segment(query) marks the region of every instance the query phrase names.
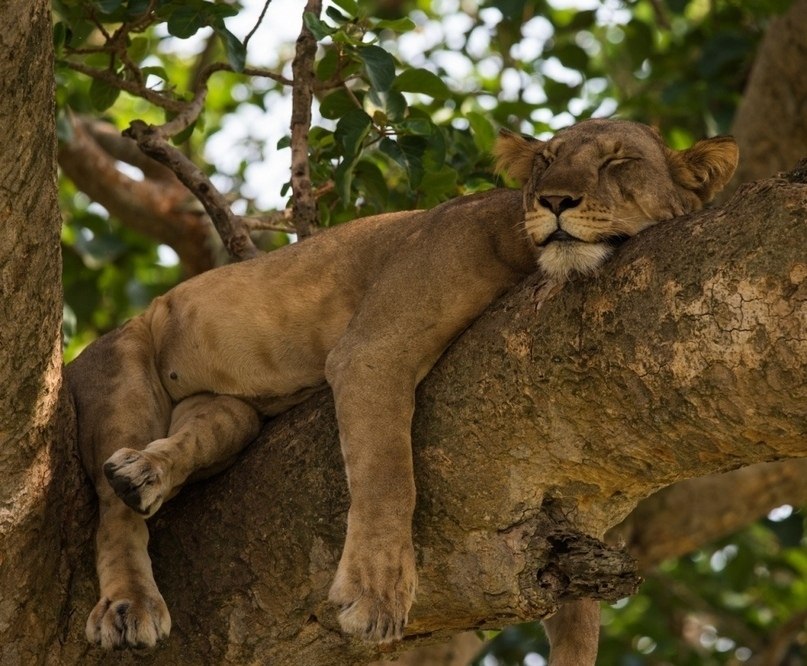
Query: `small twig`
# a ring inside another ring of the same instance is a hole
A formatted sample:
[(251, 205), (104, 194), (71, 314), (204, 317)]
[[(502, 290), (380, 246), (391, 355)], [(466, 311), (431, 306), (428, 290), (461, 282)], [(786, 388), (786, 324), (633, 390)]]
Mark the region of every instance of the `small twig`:
[(241, 217), (242, 221), (247, 228), (251, 231), (273, 231), (296, 235), (297, 231), (291, 223), (292, 215), (291, 209), (283, 209), (285, 210), (273, 212), (262, 217)]
[(206, 175), (190, 160), (167, 142), (161, 128), (156, 128), (136, 119), (123, 134), (135, 140), (142, 151), (154, 159), (168, 167), (197, 198), (201, 202), (218, 232), (228, 253), (233, 260), (238, 261), (254, 257), (259, 254), (239, 216), (234, 215), (225, 199)]
[[(312, 191), (308, 158), (308, 135), (311, 122), (311, 108), (314, 84), (313, 64), (317, 46), (317, 41), (304, 23), (297, 39), (295, 56), (292, 65), (293, 79), (291, 129), (291, 174), (293, 222), (299, 237), (304, 238), (312, 234), (317, 224), (317, 212), (316, 203)], [(308, 0), (304, 11), (319, 17), (322, 6), (321, 0)]]
[(67, 61), (67, 66), (72, 69), (124, 91), (147, 100), (151, 103), (170, 112), (179, 113), (183, 110), (187, 103), (170, 98), (160, 92), (152, 90), (141, 84), (131, 81), (120, 79), (114, 72), (107, 69), (100, 69), (89, 67), (77, 62)]
[(270, 4), (272, 0), (266, 0), (260, 15), (256, 23), (252, 29), (247, 35), (244, 40), (244, 49), (246, 50), (248, 46), (250, 40), (255, 33), (258, 29), (262, 22)]

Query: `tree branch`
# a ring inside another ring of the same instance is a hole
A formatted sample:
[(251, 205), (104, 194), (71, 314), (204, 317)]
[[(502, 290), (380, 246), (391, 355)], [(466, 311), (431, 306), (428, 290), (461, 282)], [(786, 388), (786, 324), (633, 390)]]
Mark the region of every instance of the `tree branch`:
[[(135, 144), (119, 136), (111, 137), (106, 130), (78, 120), (74, 122), (72, 140), (60, 146), (58, 156), (60, 166), (65, 175), (73, 181), (77, 188), (102, 205), (126, 226), (168, 245), (176, 251), (187, 273), (191, 275), (203, 272), (215, 265), (215, 255), (211, 238), (211, 226), (206, 217), (188, 206), (193, 196), (166, 170), (147, 158), (139, 151), (131, 151)], [(129, 177), (117, 169), (116, 158), (142, 166), (146, 178), (140, 182)], [(98, 135), (117, 155), (108, 153), (93, 138)], [(158, 174), (156, 181), (147, 176)], [(133, 156), (132, 152), (139, 154), (140, 160)]]
[(647, 571), (666, 559), (685, 555), (706, 544), (728, 535), (784, 504), (807, 505), (807, 458), (759, 464), (718, 475), (686, 480), (663, 489), (644, 500), (624, 521), (609, 532), (609, 542), (622, 541), (637, 560), (642, 571)]
[[(315, 199), (312, 190), (308, 159), (308, 134), (311, 121), (311, 108), (314, 85), (314, 70), (313, 66), (317, 43), (315, 38), (304, 22), (297, 40), (295, 57), (292, 66), (294, 84), (292, 92), (291, 145), (292, 156), (291, 173), (293, 222), (298, 234), (302, 238), (311, 235), (316, 227), (318, 218)], [(308, 0), (304, 11), (313, 13), (318, 17), (321, 12), (322, 0)]]
[[(726, 208), (656, 226), (625, 245), (597, 278), (576, 280), (535, 310), (536, 277), (498, 302), (451, 346), (418, 391), (413, 433), (418, 502), (415, 519), (420, 585), (404, 647), (469, 628), (500, 626), (545, 615), (572, 589), (595, 594), (605, 571), (585, 572), (585, 567), (561, 568), (564, 534), (595, 539), (622, 520), (647, 495), (674, 482), (772, 460), (807, 456), (807, 262), (807, 198), (804, 185), (779, 179), (744, 189)], [(171, 640), (150, 659), (166, 664), (213, 659), (216, 663), (349, 664), (379, 656), (373, 648), (347, 639), (337, 629), (334, 609), (324, 600), (343, 544), (348, 499), (331, 399), (324, 393), (271, 421), (262, 434), (227, 473), (185, 491), (155, 518), (152, 545), (156, 574), (175, 621)], [(95, 600), (89, 592), (76, 602), (75, 636)], [(593, 539), (590, 563), (610, 561)], [(541, 585), (548, 573), (560, 571), (562, 585)]]
[(257, 256), (258, 252), (240, 218), (233, 213), (225, 199), (202, 170), (164, 139), (160, 128), (152, 127), (141, 121), (135, 119), (124, 132), (124, 136), (134, 139), (141, 150), (150, 157), (167, 166), (203, 205), (220, 236), (230, 256), (235, 260), (243, 260)]
[(740, 147), (740, 162), (729, 187), (723, 194), (724, 199), (743, 183), (772, 176), (778, 172), (792, 169), (797, 161), (807, 156), (807, 130), (804, 123), (804, 111), (807, 107), (807, 77), (803, 76), (800, 64), (806, 59), (804, 35), (807, 30), (807, 0), (795, 0), (785, 14), (772, 20), (759, 47), (747, 85), (733, 122), (732, 131)]

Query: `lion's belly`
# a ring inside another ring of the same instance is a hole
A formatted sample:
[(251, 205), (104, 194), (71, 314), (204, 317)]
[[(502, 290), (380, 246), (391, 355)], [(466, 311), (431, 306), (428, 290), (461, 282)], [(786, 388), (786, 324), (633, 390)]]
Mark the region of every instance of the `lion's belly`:
[(150, 319), (155, 346), (156, 366), (162, 382), (174, 402), (196, 393), (207, 392), (242, 397), (260, 406), (261, 412), (274, 413), (299, 400), (288, 400), (295, 395), (305, 396), (325, 383), (324, 369), (327, 355), (342, 335), (351, 315), (349, 311), (335, 312), (317, 307), (304, 311), (299, 307), (280, 309), (256, 306), (249, 308), (219, 308), (214, 305), (190, 306), (167, 299), (151, 308)]

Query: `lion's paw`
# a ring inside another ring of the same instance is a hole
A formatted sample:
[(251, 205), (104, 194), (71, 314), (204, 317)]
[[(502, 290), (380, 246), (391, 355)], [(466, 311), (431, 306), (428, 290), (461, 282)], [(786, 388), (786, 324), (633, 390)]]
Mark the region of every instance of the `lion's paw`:
[(131, 647), (136, 648), (150, 648), (155, 646), (158, 640), (165, 639), (170, 633), (171, 621), (167, 606), (158, 592), (155, 596), (114, 600), (103, 598), (98, 602), (88, 618), (86, 626), (86, 636), (91, 643), (98, 644), (107, 649)]
[(166, 486), (164, 472), (154, 460), (145, 452), (127, 448), (122, 448), (115, 452), (105, 463), (103, 467), (105, 476), (120, 499), (131, 508), (142, 515), (148, 517), (152, 515), (159, 509), (168, 493)]
[(414, 599), (417, 582), (414, 553), (411, 544), (391, 552), (385, 548), (375, 549), (369, 546), (361, 549), (345, 549), (329, 594), (330, 601), (340, 607), (339, 622), (344, 631), (368, 641), (383, 643), (401, 639), (408, 619), (408, 613)]

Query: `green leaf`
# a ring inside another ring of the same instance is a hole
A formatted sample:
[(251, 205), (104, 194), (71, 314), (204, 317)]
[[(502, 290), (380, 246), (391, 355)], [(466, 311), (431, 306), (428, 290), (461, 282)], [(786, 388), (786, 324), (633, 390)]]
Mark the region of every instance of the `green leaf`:
[(101, 13), (106, 14), (112, 14), (122, 6), (124, 0), (95, 0), (94, 5), (98, 8)]
[(430, 136), (433, 132), (434, 126), (432, 122), (426, 118), (409, 118), (396, 125), (396, 130), (403, 134), (409, 134), (426, 136)]
[(321, 41), (326, 37), (333, 34), (336, 30), (328, 26), (319, 19), (314, 13), (306, 11), (303, 16), (303, 22), (308, 29), (313, 35), (317, 41)]
[(56, 22), (53, 28), (53, 43), (55, 51), (59, 51), (65, 43), (67, 35), (67, 28), (63, 22)]
[(338, 10), (334, 7), (327, 7), (325, 11), (327, 16), (337, 24), (344, 24), (349, 22), (350, 18)]
[(375, 115), (375, 110), (382, 110), (384, 117), (383, 122), (395, 123), (401, 121), (405, 114), (407, 106), (406, 101), (402, 93), (393, 90), (382, 92), (371, 90), (365, 102), (365, 107)]
[(117, 99), (120, 93), (120, 89), (98, 79), (93, 79), (90, 86), (89, 95), (92, 106), (98, 111), (104, 111), (113, 105)]
[(334, 173), (334, 179), (337, 191), (345, 206), (349, 203), (354, 168), (360, 154), (363, 141), (369, 132), (372, 125), (371, 118), (361, 110), (355, 109), (342, 117), (337, 124), (334, 134), (337, 143), (341, 149), (343, 158)]
[(552, 52), (561, 62), (566, 67), (579, 71), (583, 71), (587, 68), (589, 60), (588, 54), (580, 47), (572, 43), (567, 43), (557, 46)]
[(423, 162), (423, 157), (429, 144), (428, 140), (423, 137), (405, 136), (399, 138), (397, 142), (385, 137), (380, 143), (379, 147), (381, 151), (389, 156), (406, 170), (409, 180), (410, 189), (416, 189), (420, 184), (424, 175)]
[(335, 120), (357, 108), (354, 100), (346, 90), (342, 89), (338, 89), (326, 96), (321, 103), (319, 111), (324, 118)]
[(147, 12), (150, 4), (150, 0), (129, 0), (128, 3), (125, 15), (127, 19), (135, 18), (141, 16)]
[(172, 11), (166, 23), (169, 34), (179, 38), (188, 38), (192, 36), (205, 25), (203, 14), (195, 7), (183, 6), (179, 6)]
[(398, 142), (405, 156), (410, 185), (411, 189), (416, 189), (420, 184), (424, 176), (423, 159), (425, 153), (429, 146), (429, 141), (425, 137), (415, 136), (404, 136), (399, 138)]
[(324, 55), (317, 63), (316, 66), (316, 76), (321, 81), (325, 81), (331, 78), (336, 72), (339, 61), (339, 55), (336, 49), (332, 48), (327, 48)]
[(362, 142), (369, 132), (372, 125), (371, 117), (363, 111), (355, 108), (340, 118), (337, 124), (334, 135), (337, 143), (341, 148), (343, 156), (348, 159), (352, 159), (360, 150)]
[(395, 65), (392, 56), (386, 51), (380, 47), (372, 45), (361, 49), (358, 54), (364, 64), (366, 73), (371, 86), (378, 92), (385, 92), (390, 89), (395, 78)]
[(143, 67), (141, 70), (142, 74), (155, 76), (166, 82), (169, 80), (168, 75), (166, 71), (163, 67), (159, 66), (151, 66), (149, 67)]
[(216, 31), (222, 39), (224, 44), (229, 64), (236, 72), (243, 72), (246, 62), (246, 50), (243, 43), (231, 32), (226, 27), (217, 27)]
[(394, 140), (386, 137), (381, 140), (379, 145), (379, 149), (388, 156), (405, 169), (407, 167), (406, 158), (398, 143)]
[(465, 115), (471, 127), (473, 139), (480, 152), (489, 153), (492, 149), (496, 136), (496, 131), (492, 124), (486, 116), (478, 112), (471, 111)]
[(414, 21), (407, 17), (390, 20), (383, 20), (377, 21), (374, 25), (375, 30), (382, 30), (384, 29), (391, 30), (398, 33), (404, 33), (415, 29), (417, 26)]
[(389, 188), (382, 172), (377, 165), (366, 159), (360, 159), (354, 170), (354, 177), (356, 181), (356, 187), (362, 193), (365, 198), (370, 198), (380, 211), (386, 206), (389, 196)]
[(447, 86), (443, 80), (435, 74), (425, 69), (419, 68), (406, 70), (396, 77), (394, 84), (394, 88), (399, 91), (425, 94), (438, 99), (444, 99), (449, 96), (450, 92)]
[(358, 3), (354, 0), (334, 0), (332, 2), (345, 11), (348, 16), (353, 17), (357, 17), (359, 13), (359, 8)]
[(150, 39), (141, 36), (133, 38), (127, 50), (130, 59), (137, 63), (142, 61), (149, 53)]
[(200, 116), (199, 118), (186, 128), (177, 134), (171, 137), (171, 142), (175, 145), (180, 145), (189, 139), (193, 132), (197, 124), (203, 116)]

